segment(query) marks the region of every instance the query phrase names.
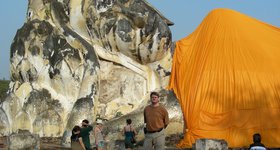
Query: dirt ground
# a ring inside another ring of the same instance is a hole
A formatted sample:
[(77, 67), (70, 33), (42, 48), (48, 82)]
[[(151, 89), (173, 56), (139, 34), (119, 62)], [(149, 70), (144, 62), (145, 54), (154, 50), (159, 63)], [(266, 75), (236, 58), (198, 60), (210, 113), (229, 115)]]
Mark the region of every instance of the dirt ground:
[[(66, 148), (61, 146), (61, 138), (57, 138), (43, 137), (42, 139), (41, 137), (40, 148), (42, 150), (70, 150), (70, 148)], [(166, 148), (166, 150), (178, 150), (175, 146), (176, 142), (180, 139), (177, 139), (180, 137), (176, 136), (171, 137), (167, 138), (166, 144), (169, 145)], [(0, 137), (0, 150), (8, 150), (7, 139), (7, 137)], [(135, 150), (143, 150), (142, 145), (143, 144), (140, 140), (136, 146)]]
[[(41, 138), (40, 147), (41, 150), (70, 150), (70, 148), (66, 148), (61, 146), (61, 138), (56, 138), (44, 137), (46, 138)], [(182, 137), (177, 135), (176, 135), (166, 138), (166, 150), (190, 150), (193, 148), (179, 149), (174, 146), (179, 142), (179, 141)], [(7, 141), (7, 137), (0, 137), (0, 150), (8, 150)], [(135, 150), (143, 150), (142, 146), (143, 142), (144, 141), (139, 141), (137, 145), (136, 146)], [(247, 148), (229, 148), (229, 150), (247, 150)], [(267, 150), (279, 150), (279, 148), (270, 148)]]

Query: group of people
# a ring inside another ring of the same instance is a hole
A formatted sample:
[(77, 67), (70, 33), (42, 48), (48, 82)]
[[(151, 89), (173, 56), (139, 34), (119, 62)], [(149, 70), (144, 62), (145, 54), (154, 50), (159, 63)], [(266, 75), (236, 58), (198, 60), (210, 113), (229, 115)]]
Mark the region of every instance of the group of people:
[[(145, 107), (144, 112), (144, 123), (145, 125), (144, 129), (145, 137), (143, 146), (145, 150), (165, 150), (165, 129), (169, 123), (169, 118), (167, 110), (159, 102), (160, 95), (156, 92), (151, 92), (150, 97), (151, 104)], [(91, 131), (93, 130), (93, 126), (89, 125), (89, 120), (82, 120), (82, 126), (75, 126), (72, 131), (71, 142), (71, 148), (74, 150), (90, 150), (90, 140), (89, 136)], [(128, 118), (122, 132), (125, 137), (124, 140), (126, 150), (133, 150), (135, 142), (135, 137), (137, 133), (135, 129), (132, 125), (132, 120)], [(98, 150), (103, 150), (105, 147), (104, 136), (102, 132), (103, 124), (102, 119), (96, 119), (96, 125), (94, 129), (95, 145)], [(253, 139), (254, 143), (250, 145), (249, 150), (266, 150), (265, 146), (261, 142), (261, 135), (257, 133), (253, 135)]]
[[(168, 113), (164, 106), (159, 103), (159, 99), (160, 95), (156, 92), (153, 92), (150, 94), (151, 104), (147, 106), (144, 110), (144, 121), (145, 125), (144, 130), (145, 136), (144, 145), (144, 149), (149, 150), (155, 149), (156, 150), (163, 150), (165, 146), (165, 129), (169, 123)], [(89, 120), (82, 120), (82, 126), (75, 126), (72, 131), (71, 142), (71, 148), (74, 150), (90, 150), (90, 140), (89, 136), (91, 131), (93, 130), (93, 126), (89, 125)], [(128, 118), (122, 132), (125, 137), (124, 139), (125, 143), (125, 149), (130, 150), (134, 148), (135, 140), (135, 136), (137, 133), (135, 129), (132, 125), (132, 120)], [(102, 132), (103, 123), (101, 119), (97, 119), (96, 122), (97, 124), (94, 129), (95, 145), (98, 150), (104, 150), (104, 136)]]
[[(71, 144), (71, 149), (76, 150), (89, 150), (91, 149), (90, 142), (90, 133), (93, 129), (93, 126), (89, 125), (89, 121), (85, 119), (85, 120), (82, 121), (82, 125), (81, 127), (77, 125), (72, 129)], [(103, 150), (104, 148), (104, 137), (102, 131), (103, 123), (101, 119), (97, 119), (96, 123), (97, 123), (94, 129), (95, 142), (97, 150)]]
[(71, 148), (74, 150), (90, 150), (90, 140), (89, 136), (90, 134), (90, 130), (91, 132), (93, 128), (90, 124), (89, 126), (89, 121), (85, 119), (85, 120), (82, 121), (82, 125), (81, 127), (77, 125), (72, 129), (71, 144)]

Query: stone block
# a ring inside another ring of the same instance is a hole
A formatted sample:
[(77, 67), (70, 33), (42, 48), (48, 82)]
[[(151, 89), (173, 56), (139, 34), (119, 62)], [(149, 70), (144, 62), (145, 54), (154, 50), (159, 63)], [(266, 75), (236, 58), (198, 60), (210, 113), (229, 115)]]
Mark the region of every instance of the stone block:
[(226, 150), (228, 149), (228, 145), (226, 141), (225, 140), (215, 139), (197, 139), (195, 143), (194, 150)]
[(16, 133), (12, 133), (8, 138), (8, 146), (9, 150), (39, 150), (40, 148), (40, 140), (39, 135), (33, 134), (32, 134), (27, 130), (18, 130), (18, 132)]

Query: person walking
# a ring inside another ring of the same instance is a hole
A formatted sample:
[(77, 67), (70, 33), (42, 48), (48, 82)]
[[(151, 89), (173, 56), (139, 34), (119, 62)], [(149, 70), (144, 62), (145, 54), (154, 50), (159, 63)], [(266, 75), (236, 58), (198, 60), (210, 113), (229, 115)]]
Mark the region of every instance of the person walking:
[(95, 128), (94, 131), (95, 142), (97, 150), (104, 150), (105, 146), (104, 136), (102, 131), (103, 129), (103, 123), (101, 119), (97, 119), (96, 123), (97, 123)]
[(124, 125), (123, 134), (125, 137), (125, 148), (128, 150), (132, 150), (134, 147), (134, 143), (136, 142), (135, 140), (135, 136), (137, 133), (136, 131), (132, 125), (132, 121), (131, 119), (127, 119), (126, 121), (127, 125), (125, 127)]
[(159, 150), (164, 150), (165, 148), (165, 129), (169, 123), (169, 118), (167, 110), (159, 103), (159, 93), (155, 92), (151, 92), (150, 96), (151, 104), (145, 107), (144, 112), (144, 122), (146, 125), (146, 130), (144, 144), (144, 149), (147, 150), (154, 150), (152, 149)]
[(83, 143), (82, 138), (80, 135), (80, 130), (82, 129), (78, 126), (74, 126), (73, 130), (72, 128), (71, 144), (71, 149), (74, 150), (86, 150), (86, 149)]
[(90, 134), (90, 130), (91, 132), (93, 128), (90, 124), (89, 126), (89, 121), (86, 119), (85, 118), (82, 122), (82, 126), (80, 131), (80, 135), (82, 138), (82, 140), (85, 146), (86, 150), (90, 150), (90, 140), (89, 136)]

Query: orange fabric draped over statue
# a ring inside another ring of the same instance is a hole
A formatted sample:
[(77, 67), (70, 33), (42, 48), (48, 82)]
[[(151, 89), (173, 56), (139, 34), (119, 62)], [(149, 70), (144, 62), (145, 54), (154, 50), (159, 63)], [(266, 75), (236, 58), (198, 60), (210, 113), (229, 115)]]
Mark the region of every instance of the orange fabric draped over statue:
[(257, 132), (261, 134), (263, 143), (269, 147), (280, 147), (280, 29), (235, 11), (227, 9), (216, 9), (209, 13), (196, 30), (190, 35), (176, 42), (176, 47), (173, 58), (172, 74), (170, 80), (169, 89), (173, 89), (179, 101), (183, 113), (186, 126), (184, 139), (177, 145), (180, 147), (187, 147), (194, 143), (196, 139), (205, 138), (225, 139), (228, 143), (230, 147), (241, 147), (248, 146), (252, 141), (252, 135)]

